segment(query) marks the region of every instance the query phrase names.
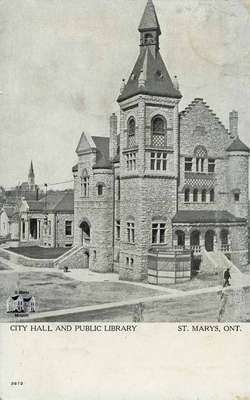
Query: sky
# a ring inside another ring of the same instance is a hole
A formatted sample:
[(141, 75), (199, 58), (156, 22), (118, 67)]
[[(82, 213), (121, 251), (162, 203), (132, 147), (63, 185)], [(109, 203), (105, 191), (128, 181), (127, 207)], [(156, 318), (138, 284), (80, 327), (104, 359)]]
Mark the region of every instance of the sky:
[[(137, 29), (147, 0), (0, 0), (0, 107), (0, 185), (10, 187), (27, 180), (29, 165), (32, 158), (37, 184), (64, 182), (72, 179), (72, 167), (77, 161), (75, 150), (83, 130), (92, 135), (109, 136), (109, 117), (112, 112), (120, 111), (116, 101), (123, 78), (129, 77), (139, 52), (139, 33)], [(181, 111), (196, 97), (202, 97), (228, 128), (228, 114), (233, 108), (239, 112), (239, 131), (241, 139), (250, 147), (250, 0), (154, 0), (162, 33), (160, 40), (161, 53), (171, 76), (177, 74), (183, 98), (180, 104)]]

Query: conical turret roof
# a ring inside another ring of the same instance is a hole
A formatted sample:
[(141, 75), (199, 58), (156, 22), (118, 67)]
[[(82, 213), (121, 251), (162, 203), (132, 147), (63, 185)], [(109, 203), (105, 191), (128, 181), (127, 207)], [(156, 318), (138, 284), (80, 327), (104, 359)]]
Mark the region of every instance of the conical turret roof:
[(28, 177), (34, 177), (34, 173), (33, 162), (31, 161), (29, 172)]
[(141, 31), (150, 30), (157, 30), (159, 33), (160, 34), (161, 32), (159, 23), (155, 9), (154, 5), (152, 1), (153, 0), (148, 0), (142, 18), (140, 22), (139, 28), (138, 28), (141, 33)]

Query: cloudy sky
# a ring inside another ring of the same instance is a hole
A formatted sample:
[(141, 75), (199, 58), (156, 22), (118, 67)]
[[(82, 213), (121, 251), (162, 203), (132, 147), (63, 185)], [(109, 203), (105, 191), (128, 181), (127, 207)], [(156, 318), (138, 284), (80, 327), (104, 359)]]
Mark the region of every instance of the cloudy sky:
[[(30, 159), (34, 162), (37, 184), (65, 181), (72, 178), (71, 168), (76, 161), (75, 149), (82, 131), (95, 135), (109, 135), (108, 121), (110, 113), (118, 110), (116, 102), (122, 78), (128, 78), (138, 54), (139, 36), (137, 28), (147, 0), (0, 0), (0, 88), (2, 92), (0, 99), (1, 122), (0, 127), (0, 185), (11, 186), (26, 180)], [(180, 106), (181, 110), (196, 97), (203, 97), (228, 128), (228, 112), (233, 109), (239, 110), (239, 129), (241, 138), (250, 146), (250, 94), (250, 0), (154, 0), (161, 28), (161, 52), (171, 76), (177, 73), (183, 98)]]

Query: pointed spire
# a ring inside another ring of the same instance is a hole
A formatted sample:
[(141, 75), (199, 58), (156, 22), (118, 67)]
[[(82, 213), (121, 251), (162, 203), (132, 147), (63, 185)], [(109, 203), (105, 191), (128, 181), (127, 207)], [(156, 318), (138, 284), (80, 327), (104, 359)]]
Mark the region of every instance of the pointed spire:
[(161, 34), (160, 26), (158, 20), (154, 5), (152, 1), (153, 0), (148, 0), (142, 17), (140, 24), (138, 29), (140, 32), (148, 30), (157, 30), (159, 35), (160, 34)]
[(34, 177), (34, 172), (33, 163), (31, 159), (31, 162), (28, 176), (30, 177)]

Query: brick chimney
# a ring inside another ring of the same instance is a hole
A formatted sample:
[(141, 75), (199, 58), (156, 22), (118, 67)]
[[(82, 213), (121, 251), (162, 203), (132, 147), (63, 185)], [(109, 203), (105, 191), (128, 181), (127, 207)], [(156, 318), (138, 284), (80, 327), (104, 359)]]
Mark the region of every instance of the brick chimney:
[(113, 160), (117, 153), (117, 117), (115, 113), (113, 113), (110, 117), (110, 143), (109, 145), (110, 159)]
[(232, 110), (229, 114), (229, 128), (230, 134), (236, 138), (238, 135), (238, 112), (234, 110)]

